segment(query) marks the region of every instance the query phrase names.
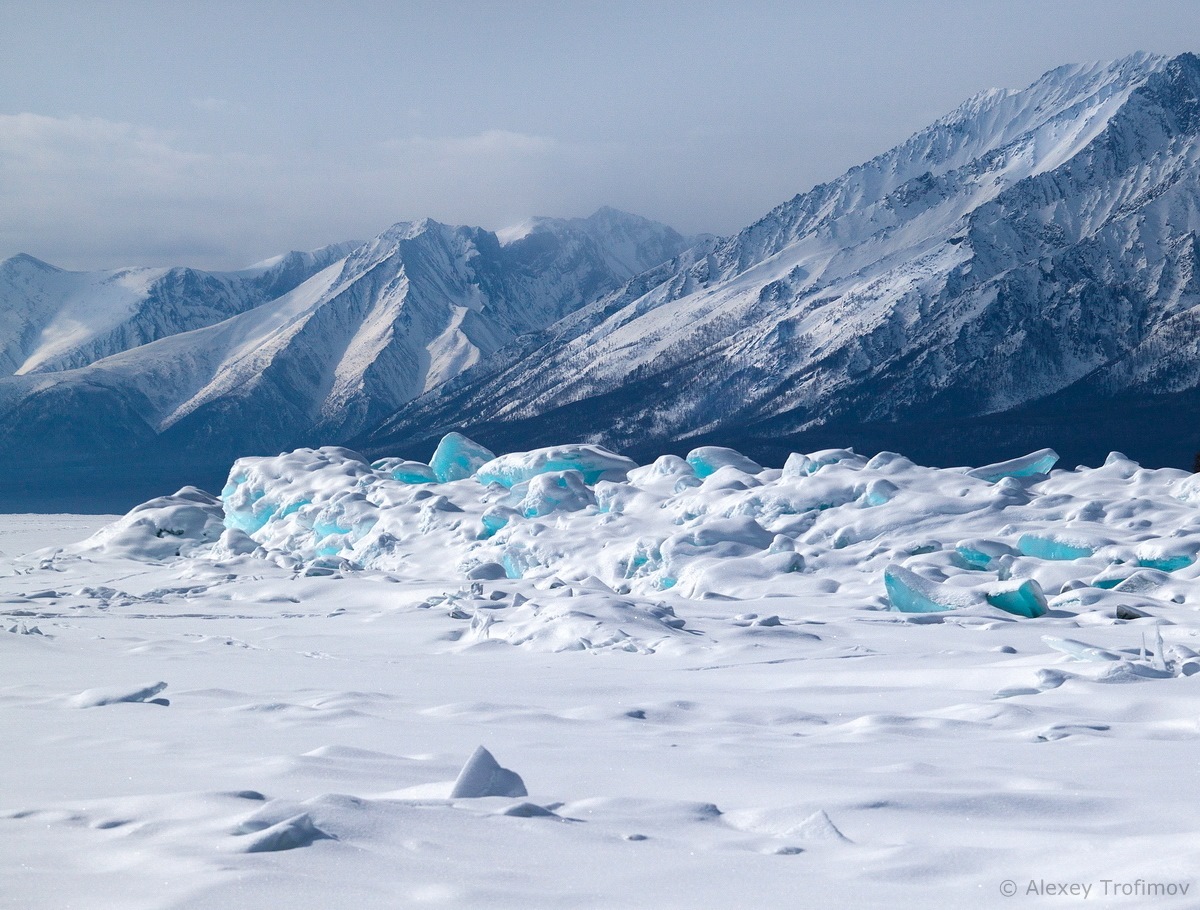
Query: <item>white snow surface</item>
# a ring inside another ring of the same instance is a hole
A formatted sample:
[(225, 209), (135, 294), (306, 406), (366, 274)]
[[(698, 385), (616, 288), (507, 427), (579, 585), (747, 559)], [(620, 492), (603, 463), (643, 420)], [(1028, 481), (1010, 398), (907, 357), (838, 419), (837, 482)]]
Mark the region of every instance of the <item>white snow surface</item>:
[[(390, 907), (596, 907), (1057, 906), (1070, 901), (1027, 890), (1038, 883), (1080, 883), (1097, 906), (1195, 906), (1197, 856), (1191, 800), (1200, 723), (1195, 708), (1200, 675), (1200, 481), (1180, 470), (1147, 470), (1115, 453), (1102, 467), (1050, 471), (1051, 453), (974, 470), (925, 468), (890, 452), (868, 459), (843, 449), (793, 456), (784, 468), (742, 472), (731, 455), (705, 478), (675, 455), (588, 484), (582, 472), (612, 456), (594, 445), (508, 459), (539, 472), (508, 487), (476, 478), (405, 484), (350, 450), (330, 448), (238, 461), (220, 498), (189, 488), (144, 504), (84, 541), (70, 542), (87, 524), (60, 519), (60, 545), (0, 561), (0, 767), (0, 906), (29, 908)], [(938, 601), (941, 612), (895, 611), (883, 582), (888, 568)], [(1032, 619), (994, 606), (984, 595), (1034, 586), (1046, 596), (1048, 611)], [(1103, 889), (1134, 882), (1176, 890), (1118, 896)]]

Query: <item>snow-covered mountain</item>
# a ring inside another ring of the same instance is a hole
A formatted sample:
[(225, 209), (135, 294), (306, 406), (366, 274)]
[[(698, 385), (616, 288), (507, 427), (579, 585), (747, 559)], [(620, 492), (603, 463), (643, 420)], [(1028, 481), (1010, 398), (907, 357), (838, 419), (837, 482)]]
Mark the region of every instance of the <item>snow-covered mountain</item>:
[(354, 244), (336, 244), (311, 252), (293, 252), (237, 272), (215, 273), (186, 268), (132, 268), (95, 272), (68, 272), (24, 254), (0, 262), (0, 372), (10, 375), (65, 370), (86, 365), (102, 358), (177, 333), (206, 326), (236, 315), (284, 294), (353, 249)]
[[(403, 404), (479, 362), (525, 333), (542, 328), (623, 284), (633, 275), (677, 255), (689, 242), (667, 226), (605, 208), (586, 219), (539, 219), (501, 236), (479, 228), (446, 226), (430, 220), (397, 224), (365, 245), (310, 257), (308, 275), (299, 275), (291, 256), (233, 275), (209, 275), (182, 270), (131, 270), (97, 275), (62, 272), (23, 256), (3, 264), (14, 325), (4, 338), (13, 375), (0, 381), (0, 458), (14, 465), (83, 462), (120, 471), (136, 470), (130, 459), (223, 467), (245, 451), (270, 452), (308, 442), (336, 442), (370, 428)], [(307, 279), (282, 288), (284, 274)], [(269, 286), (284, 292), (267, 296)]]
[(735, 236), (689, 252), (401, 410), (364, 443), (371, 449), (395, 448), (458, 427), (498, 448), (520, 448), (569, 434), (633, 452), (698, 440), (730, 442), (760, 456), (775, 457), (798, 441), (894, 447), (942, 463), (1054, 444), (1070, 458), (1093, 458), (1121, 446), (1154, 460), (1179, 460), (1200, 447), (1199, 433), (1169, 415), (1199, 398), (1200, 250), (1200, 60), (1190, 54), (1171, 59), (1140, 54), (1113, 63), (1055, 68), (1026, 89), (986, 91), (884, 154), (783, 204)]

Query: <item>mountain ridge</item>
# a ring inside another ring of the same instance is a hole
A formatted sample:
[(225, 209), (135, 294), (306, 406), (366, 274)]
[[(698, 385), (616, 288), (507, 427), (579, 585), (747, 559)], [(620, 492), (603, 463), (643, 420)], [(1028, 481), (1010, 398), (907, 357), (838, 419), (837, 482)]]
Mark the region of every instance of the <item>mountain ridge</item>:
[[(238, 278), (198, 276), (225, 290), (235, 281), (277, 282), (307, 264), (307, 277), (271, 300), (237, 298), (232, 314), (130, 346), (67, 369), (46, 369), (0, 378), (0, 459), (55, 466), (64, 475), (87, 475), (84, 465), (117, 471), (114, 460), (225, 464), (248, 450), (269, 453), (299, 445), (340, 442), (525, 333), (542, 328), (686, 246), (689, 241), (666, 226), (612, 209), (584, 219), (541, 219), (528, 232), (505, 241), (483, 228), (445, 225), (432, 219), (398, 223), (368, 242), (307, 263), (286, 256)], [(132, 298), (141, 303), (154, 297), (140, 285), (141, 296), (126, 294), (108, 309), (106, 319), (121, 325)], [(132, 277), (156, 288), (178, 273), (168, 270), (133, 270)], [(127, 270), (79, 278), (101, 284), (128, 278)], [(75, 427), (69, 445), (60, 428)], [(8, 270), (34, 268), (20, 259)]]
[[(555, 429), (620, 448), (682, 446), (688, 439), (725, 439), (768, 448), (825, 427), (873, 427), (896, 441), (914, 441), (901, 425), (978, 422), (1049, 398), (1105, 369), (1114, 394), (1136, 362), (1130, 353), (1143, 336), (1162, 339), (1164, 306), (1190, 319), (1195, 292), (1199, 63), (1193, 54), (1170, 59), (1141, 54), (1105, 65), (1060, 67), (1021, 91), (984, 92), (889, 151), (783, 204), (697, 261), (680, 261), (647, 289), (644, 282), (579, 312), (548, 337), (412, 403), (359, 443), (372, 451), (458, 427), (504, 449), (519, 431), (527, 445), (547, 440)], [(1170, 346), (1181, 363), (1196, 363), (1187, 342)], [(1094, 458), (1104, 432), (1078, 451)], [(938, 463), (957, 459), (952, 443)]]

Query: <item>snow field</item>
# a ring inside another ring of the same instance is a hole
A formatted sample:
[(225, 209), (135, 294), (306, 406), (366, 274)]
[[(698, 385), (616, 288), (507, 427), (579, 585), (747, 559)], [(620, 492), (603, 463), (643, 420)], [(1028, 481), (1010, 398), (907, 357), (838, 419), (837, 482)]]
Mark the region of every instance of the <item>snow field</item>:
[[(1183, 471), (1145, 470), (1116, 455), (1100, 468), (1049, 472), (1045, 454), (973, 471), (922, 468), (898, 456), (833, 451), (794, 456), (781, 471), (710, 450), (637, 468), (593, 448), (502, 456), (512, 486), (478, 482), (497, 467), (461, 440), (471, 477), (407, 484), (345, 449), (308, 450), (235, 464), (221, 499), (190, 490), (145, 504), (85, 541), (0, 561), (0, 768), (0, 907), (291, 907), (439, 905), (465, 907), (930, 906), (1011, 906), (1003, 881), (1190, 880), (1198, 858), (1190, 800), (1200, 719), (1195, 707), (1200, 486)], [(1034, 584), (1046, 602), (1042, 615), (1019, 615), (987, 597)], [(884, 582), (889, 569), (928, 599), (934, 612), (898, 610)]]

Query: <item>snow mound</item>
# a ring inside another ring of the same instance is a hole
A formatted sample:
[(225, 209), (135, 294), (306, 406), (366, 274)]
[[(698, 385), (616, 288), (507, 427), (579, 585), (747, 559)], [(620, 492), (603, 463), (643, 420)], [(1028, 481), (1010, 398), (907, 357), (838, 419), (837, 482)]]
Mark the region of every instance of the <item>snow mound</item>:
[(160, 561), (188, 555), (198, 548), (218, 541), (225, 529), (220, 500), (194, 487), (185, 487), (172, 495), (155, 498), (136, 507), (116, 522), (102, 529), (87, 540), (71, 548), (75, 552), (102, 552), (112, 556), (152, 561)]
[(479, 746), (466, 762), (456, 780), (450, 793), (450, 799), (492, 797), (523, 797), (528, 795), (524, 782), (518, 774), (508, 769), (501, 767), (492, 754), (483, 746)]
[(97, 707), (125, 703), (151, 703), (163, 705), (168, 704), (167, 700), (155, 697), (167, 687), (167, 683), (160, 682), (133, 688), (105, 687), (89, 689), (71, 698), (69, 702), (73, 707), (84, 708)]

